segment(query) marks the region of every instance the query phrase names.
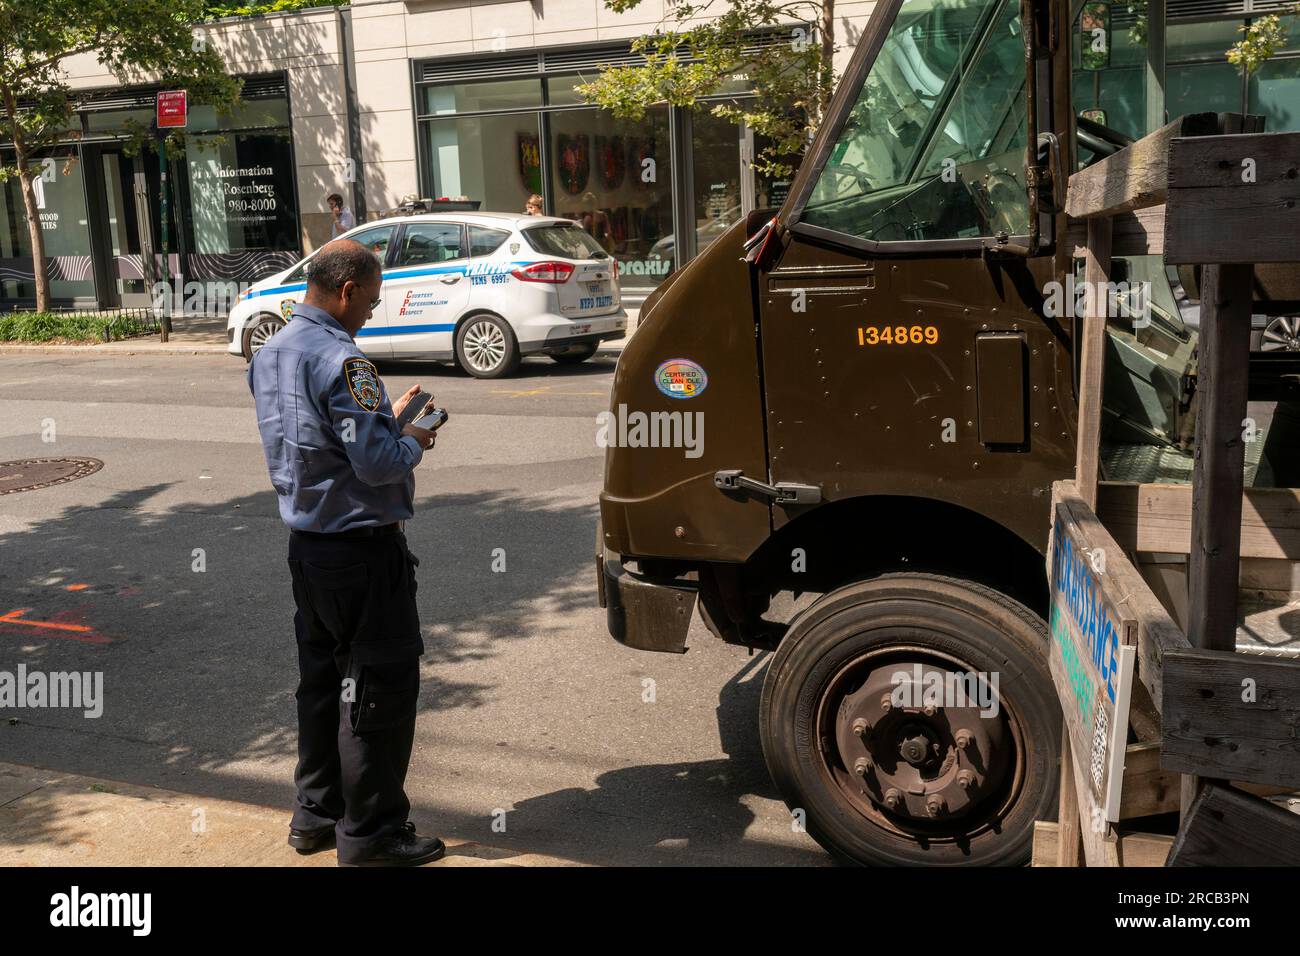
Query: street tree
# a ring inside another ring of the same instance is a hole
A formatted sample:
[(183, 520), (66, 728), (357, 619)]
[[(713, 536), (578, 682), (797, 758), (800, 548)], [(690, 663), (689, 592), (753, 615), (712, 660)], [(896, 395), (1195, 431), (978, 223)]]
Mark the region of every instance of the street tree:
[[(639, 120), (653, 104), (697, 108), (704, 97), (727, 91), (739, 77), (753, 96), (710, 103), (710, 112), (737, 124), (745, 123), (766, 141), (752, 163), (757, 171), (774, 176), (789, 175), (821, 121), (834, 88), (833, 57), (835, 50), (834, 0), (682, 0), (670, 6), (654, 32), (635, 38), (631, 48), (645, 58), (643, 63), (606, 68), (593, 81), (576, 87), (586, 100), (610, 110), (618, 117)], [(642, 0), (604, 0), (607, 8), (619, 14), (635, 8)]]
[[(228, 112), (239, 102), (240, 81), (226, 75), (222, 59), (194, 26), (204, 15), (204, 0), (0, 0), (0, 140), (9, 144), (0, 161), (0, 180), (19, 178), (32, 251), (37, 311), (48, 310), (50, 298), (44, 241), (34, 183), (40, 176), (58, 175), (51, 152), (79, 138), (75, 124), (76, 94), (68, 84), (66, 64), (73, 57), (92, 56), (124, 84), (159, 82), (165, 87), (186, 89), (193, 100)], [(135, 137), (142, 140), (147, 131), (137, 125)]]

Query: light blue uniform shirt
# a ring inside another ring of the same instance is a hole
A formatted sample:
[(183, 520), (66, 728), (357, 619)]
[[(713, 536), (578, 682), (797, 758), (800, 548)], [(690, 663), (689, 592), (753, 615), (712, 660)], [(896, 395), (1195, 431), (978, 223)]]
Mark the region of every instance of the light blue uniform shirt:
[(291, 529), (321, 532), (336, 532), (408, 519), (413, 516), (414, 470), (424, 452), (416, 438), (401, 435), (378, 372), (339, 323), (321, 309), (297, 303), (285, 328), (270, 338), (254, 356), (248, 371), (248, 383), (254, 397), (264, 452), (282, 518)]

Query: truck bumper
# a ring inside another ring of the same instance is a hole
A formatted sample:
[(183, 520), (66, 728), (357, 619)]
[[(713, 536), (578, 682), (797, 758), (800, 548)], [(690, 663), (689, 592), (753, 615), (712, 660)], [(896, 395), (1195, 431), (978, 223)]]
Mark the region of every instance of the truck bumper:
[(607, 626), (611, 636), (624, 645), (637, 649), (673, 653), (685, 653), (687, 636), (697, 596), (697, 586), (684, 582), (658, 582), (626, 569), (619, 555), (608, 552), (603, 543), (603, 527), (597, 522), (596, 566), (598, 602), (607, 612)]

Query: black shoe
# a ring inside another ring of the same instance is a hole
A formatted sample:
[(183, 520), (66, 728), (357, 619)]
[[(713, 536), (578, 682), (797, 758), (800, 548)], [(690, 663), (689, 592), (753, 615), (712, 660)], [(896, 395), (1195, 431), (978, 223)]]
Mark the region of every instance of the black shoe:
[(291, 826), (287, 843), (301, 854), (307, 854), (335, 847), (335, 827), (331, 825), (318, 829), (299, 829)]
[(339, 866), (418, 866), (443, 858), (446, 849), (443, 841), (435, 837), (423, 837), (418, 834), (413, 823), (408, 822), (399, 829), (374, 843), (361, 858), (350, 862), (339, 860)]

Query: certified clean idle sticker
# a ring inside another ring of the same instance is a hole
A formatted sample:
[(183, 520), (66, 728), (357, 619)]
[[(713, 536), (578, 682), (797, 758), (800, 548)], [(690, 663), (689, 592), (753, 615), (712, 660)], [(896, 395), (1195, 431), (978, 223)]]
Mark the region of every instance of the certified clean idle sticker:
[(694, 398), (703, 392), (708, 382), (708, 377), (701, 365), (687, 359), (678, 358), (666, 361), (657, 368), (654, 374), (655, 383), (661, 392), (671, 398), (680, 399)]

